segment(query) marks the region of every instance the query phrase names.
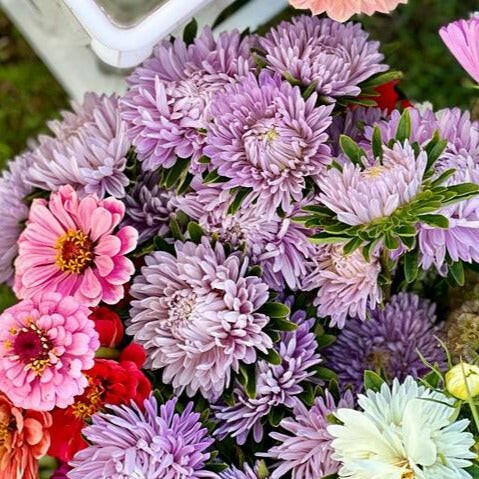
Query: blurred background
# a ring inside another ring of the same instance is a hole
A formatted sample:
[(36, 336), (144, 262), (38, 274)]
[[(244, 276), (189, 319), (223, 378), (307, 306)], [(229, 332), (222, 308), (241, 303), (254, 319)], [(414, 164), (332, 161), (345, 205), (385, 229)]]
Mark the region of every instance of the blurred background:
[[(459, 67), (438, 36), (438, 28), (454, 19), (466, 17), (477, 8), (477, 0), (409, 0), (408, 5), (402, 5), (391, 15), (378, 15), (359, 18), (374, 39), (381, 41), (384, 54), (392, 68), (402, 70), (406, 76), (400, 86), (408, 98), (418, 101), (430, 101), (436, 109), (456, 105), (470, 110), (479, 117), (477, 90), (471, 89), (467, 74)], [(4, 13), (0, 9), (0, 170), (8, 160), (26, 147), (28, 139), (44, 131), (46, 121), (57, 116), (59, 110), (68, 107), (68, 96)], [(11, 300), (0, 289), (0, 310)], [(248, 0), (237, 0), (244, 4)], [(285, 12), (284, 17), (292, 13)]]

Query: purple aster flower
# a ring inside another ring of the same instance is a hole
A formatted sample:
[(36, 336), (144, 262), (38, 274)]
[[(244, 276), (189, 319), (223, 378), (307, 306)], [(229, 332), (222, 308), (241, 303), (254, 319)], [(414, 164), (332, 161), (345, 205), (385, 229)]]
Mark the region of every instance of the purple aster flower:
[(357, 319), (349, 319), (333, 345), (325, 350), (328, 367), (332, 368), (338, 374), (341, 386), (351, 385), (357, 394), (363, 390), (364, 370), (371, 370), (383, 373), (390, 379), (397, 378), (401, 381), (409, 375), (420, 377), (431, 371), (423, 363), (418, 355), (418, 351), (432, 364), (436, 363), (443, 368), (445, 364), (444, 352), (436, 338), (441, 329), (436, 325), (435, 304), (412, 293), (399, 293), (382, 309), (378, 308), (371, 312), (371, 318), (365, 321)]
[(378, 278), (381, 268), (377, 257), (373, 255), (369, 262), (365, 260), (361, 251), (357, 250), (346, 256), (340, 243), (326, 246), (318, 247), (316, 256), (310, 266), (310, 272), (304, 282), (304, 289), (309, 290), (319, 289), (313, 304), (318, 307), (318, 316), (323, 317), (331, 316), (331, 326), (344, 327), (347, 316), (356, 317), (365, 320), (368, 309), (374, 309), (382, 298), (382, 293), (378, 283)]
[(302, 15), (293, 18), (291, 22), (283, 22), (269, 32), (265, 37), (260, 39), (260, 47), (264, 50), (268, 68), (281, 74), (287, 73), (305, 85), (315, 82), (317, 92), (327, 97), (358, 96), (361, 90), (358, 85), (373, 75), (388, 69), (387, 65), (382, 64), (383, 55), (379, 53), (379, 43), (368, 39), (368, 35), (359, 24), (350, 23), (342, 24), (326, 18), (321, 18)]
[(256, 372), (256, 398), (249, 398), (241, 386), (237, 385), (234, 390), (235, 406), (216, 406), (216, 417), (221, 423), (215, 433), (222, 438), (228, 436), (234, 437), (240, 445), (245, 443), (248, 436), (251, 432), (255, 442), (260, 442), (263, 437), (263, 421), (275, 406), (284, 406), (292, 409), (301, 401), (296, 397), (303, 392), (302, 382), (311, 378), (314, 374), (313, 366), (321, 362), (320, 355), (316, 351), (316, 339), (311, 330), (315, 322), (313, 318), (307, 320), (305, 311), (296, 311), (289, 319), (299, 325), (294, 332), (283, 333), (280, 342), (274, 346), (281, 358), (281, 364), (275, 366), (264, 360), (257, 361)]
[(308, 238), (312, 231), (293, 221), (292, 217), (299, 213), (302, 204), (296, 205), (290, 214), (281, 217), (275, 212), (265, 212), (253, 206), (246, 199), (235, 213), (228, 213), (228, 208), (232, 201), (231, 192), (223, 190), (217, 185), (204, 185), (194, 180), (192, 184), (194, 191), (174, 200), (175, 205), (198, 222), (206, 233), (236, 247), (244, 247), (246, 252), (252, 263), (261, 266), (263, 272), (262, 277), (269, 287), (278, 291), (283, 290), (285, 282), (291, 290), (298, 290), (301, 286), (301, 281), (307, 273), (307, 262), (315, 250)]
[(18, 248), (17, 241), (23, 229), (23, 223), (28, 219), (29, 209), (24, 201), (25, 196), (31, 193), (32, 187), (25, 183), (25, 176), (31, 164), (31, 159), (29, 155), (22, 155), (11, 161), (3, 172), (0, 178), (0, 209), (2, 212), (2, 232), (0, 236), (0, 283), (9, 282), (13, 279), (13, 263), (18, 253)]
[(124, 224), (135, 227), (139, 233), (139, 238), (138, 243), (141, 244), (157, 235), (164, 236), (169, 232), (169, 224), (172, 214), (176, 209), (173, 203), (174, 193), (163, 189), (159, 184), (160, 176), (158, 172), (148, 172), (141, 175), (136, 181), (132, 188), (126, 194), (124, 201), (126, 207)]
[(258, 479), (258, 476), (248, 464), (245, 464), (243, 470), (241, 470), (233, 466), (230, 468), (219, 474), (221, 479)]
[(156, 399), (152, 396), (144, 402), (144, 412), (134, 403), (130, 406), (109, 406), (111, 413), (98, 413), (92, 416), (92, 424), (82, 430), (90, 444), (87, 448), (77, 453), (70, 464), (74, 467), (68, 474), (69, 479), (105, 478), (118, 479), (151, 479), (155, 478), (170, 479), (186, 479), (217, 478), (216, 474), (203, 469), (210, 456), (207, 450), (214, 441), (208, 437), (207, 429), (203, 427), (199, 420), (200, 415), (193, 412), (193, 403), (189, 403), (181, 414), (175, 412), (176, 399), (170, 400), (159, 408)]
[(126, 136), (126, 124), (120, 119), (118, 109), (118, 97), (87, 93), (83, 105), (73, 105), (74, 112), (63, 113), (63, 121), (50, 121), (49, 126), (54, 136), (41, 135), (30, 154), (32, 166), (27, 176), (27, 181), (33, 186), (50, 191), (55, 191), (65, 184), (69, 184), (82, 194), (95, 194), (102, 199), (107, 193), (117, 198), (124, 196), (125, 188), (129, 181), (124, 172), (126, 165), (126, 155), (131, 145)]
[(280, 206), (286, 212), (291, 211), (291, 201), (301, 201), (306, 177), (316, 177), (325, 170), (325, 165), (330, 162), (330, 149), (325, 143), (328, 138), (326, 131), (332, 120), (331, 116), (332, 106), (316, 106), (317, 95), (313, 94), (305, 101), (299, 89), (275, 76), (263, 71), (258, 79), (252, 74), (235, 84), (225, 88), (225, 92), (214, 97), (211, 106), (211, 111), (214, 121), (208, 128), (206, 153), (211, 159), (212, 166), (217, 169), (220, 175), (230, 179), (223, 184), (223, 188), (245, 187), (252, 188), (251, 196), (257, 200), (256, 207), (271, 211)]
[(427, 155), (424, 151), (419, 154), (417, 158), (413, 149), (407, 141), (402, 145), (397, 143), (391, 148), (383, 147), (383, 157), (381, 163), (375, 160), (363, 167), (347, 162), (343, 165), (342, 172), (334, 168), (327, 171), (318, 181), (321, 190), (318, 199), (336, 214), (339, 221), (351, 225), (360, 225), (367, 224), (376, 219), (390, 216), (396, 209), (412, 200), (421, 189), (424, 174), (427, 162)]
[(332, 458), (333, 450), (331, 444), (333, 439), (327, 430), (329, 424), (328, 417), (335, 412), (337, 408), (352, 407), (354, 403), (352, 394), (348, 392), (339, 400), (337, 407), (331, 394), (326, 390), (324, 398), (320, 397), (316, 398), (314, 405), (308, 410), (302, 403), (298, 403), (295, 412), (294, 418), (286, 418), (281, 421), (280, 425), (287, 433), (272, 432), (270, 436), (280, 443), (261, 456), (272, 458), (278, 461), (271, 475), (271, 479), (278, 479), (290, 473), (292, 479), (303, 479), (322, 478), (338, 472), (340, 464)]
[(241, 362), (252, 365), (257, 359), (257, 349), (265, 353), (272, 347), (272, 342), (263, 329), (269, 321), (268, 317), (257, 311), (268, 299), (268, 286), (257, 276), (247, 276), (248, 261), (238, 253), (227, 255), (221, 243), (217, 242), (214, 249), (205, 237), (200, 245), (190, 242), (175, 244), (176, 256), (163, 252), (155, 252), (147, 256), (141, 275), (136, 278), (130, 292), (133, 297), (128, 333), (134, 336), (136, 341), (144, 346), (147, 354), (147, 367), (154, 369), (163, 368), (163, 382), (172, 384), (175, 389), (192, 395), (199, 391), (206, 397), (213, 400), (217, 399), (229, 384), (232, 371), (238, 371)]
[(248, 36), (242, 39), (238, 31), (221, 33), (216, 41), (210, 29), (206, 28), (190, 47), (178, 38), (173, 41), (164, 41), (156, 47), (151, 58), (135, 71), (128, 80), (130, 87), (129, 91), (122, 100), (122, 116), (129, 124), (129, 134), (145, 170), (151, 170), (162, 166), (169, 169), (176, 161), (177, 157), (186, 158), (192, 157), (192, 168), (194, 172), (205, 168), (198, 161), (202, 155), (206, 137), (205, 132), (212, 118), (209, 107), (212, 95), (238, 79), (254, 68), (254, 62), (250, 54), (250, 50), (254, 43), (254, 38)]

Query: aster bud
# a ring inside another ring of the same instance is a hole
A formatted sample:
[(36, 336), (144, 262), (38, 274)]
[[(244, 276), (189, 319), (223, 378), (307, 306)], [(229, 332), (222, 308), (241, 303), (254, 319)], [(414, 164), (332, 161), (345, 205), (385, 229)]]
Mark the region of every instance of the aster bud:
[(470, 397), (474, 397), (479, 395), (479, 367), (467, 363), (461, 362), (449, 370), (446, 374), (445, 378), (447, 391), (455, 397), (462, 400), (466, 400)]

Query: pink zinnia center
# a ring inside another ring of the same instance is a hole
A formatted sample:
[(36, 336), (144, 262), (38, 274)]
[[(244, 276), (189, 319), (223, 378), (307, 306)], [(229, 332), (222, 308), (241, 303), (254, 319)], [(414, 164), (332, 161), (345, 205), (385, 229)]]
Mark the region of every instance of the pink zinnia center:
[(80, 274), (93, 262), (93, 243), (85, 233), (80, 230), (69, 230), (68, 232), (58, 238), (55, 247), (57, 251), (56, 260), (56, 264), (62, 272), (66, 272), (74, 274)]

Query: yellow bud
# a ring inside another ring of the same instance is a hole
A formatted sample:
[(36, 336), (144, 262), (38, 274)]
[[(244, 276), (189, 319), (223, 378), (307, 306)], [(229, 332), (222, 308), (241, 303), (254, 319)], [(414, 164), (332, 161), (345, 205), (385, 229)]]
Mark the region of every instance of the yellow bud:
[(479, 395), (479, 367), (467, 363), (461, 362), (449, 370), (446, 374), (445, 378), (447, 391), (455, 397), (462, 400), (467, 400), (469, 396), (472, 397)]

